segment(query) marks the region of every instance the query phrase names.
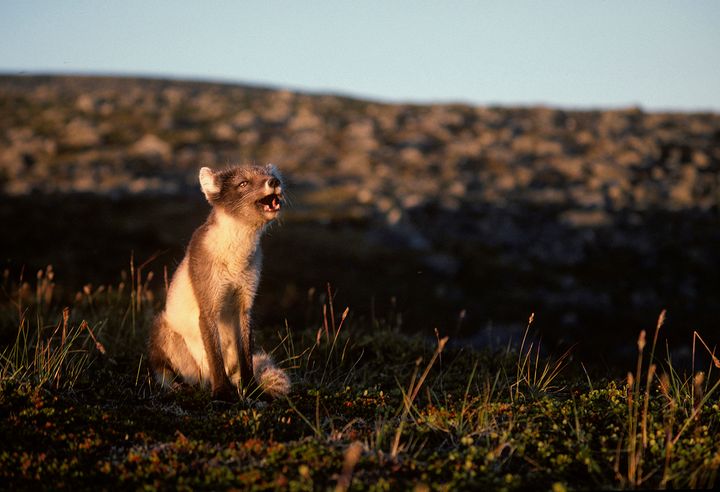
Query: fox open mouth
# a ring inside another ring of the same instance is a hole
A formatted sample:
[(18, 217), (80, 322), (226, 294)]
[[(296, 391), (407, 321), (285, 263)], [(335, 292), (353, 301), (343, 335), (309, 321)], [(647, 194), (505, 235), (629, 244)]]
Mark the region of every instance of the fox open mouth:
[(276, 213), (280, 211), (281, 207), (282, 200), (280, 195), (276, 194), (271, 194), (264, 197), (257, 202), (261, 207), (264, 212), (271, 212)]

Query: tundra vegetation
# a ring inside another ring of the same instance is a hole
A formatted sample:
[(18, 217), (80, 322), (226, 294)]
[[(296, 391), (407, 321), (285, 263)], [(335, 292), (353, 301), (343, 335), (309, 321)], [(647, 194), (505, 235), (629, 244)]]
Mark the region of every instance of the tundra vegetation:
[(171, 392), (162, 391), (151, 377), (144, 354), (146, 335), (163, 289), (156, 279), (132, 266), (119, 284), (84, 288), (67, 304), (58, 296), (52, 267), (38, 272), (32, 281), (14, 280), (5, 275), (1, 292), (2, 348), (0, 363), (0, 475), (4, 488), (27, 489), (42, 485), (90, 488), (224, 488), (275, 489), (432, 489), (485, 488), (498, 489), (699, 488), (716, 486), (720, 461), (720, 401), (718, 394), (720, 363), (700, 333), (693, 337), (692, 369), (678, 371), (663, 340), (664, 311), (653, 325), (638, 330), (637, 360), (622, 380), (592, 375), (568, 353), (545, 355), (530, 317), (521, 339), (508, 347), (478, 351), (453, 344), (441, 333), (410, 336), (402, 332), (398, 312), (374, 318), (356, 317), (349, 308), (340, 306), (332, 287), (308, 297), (316, 316), (306, 327), (282, 325), (262, 329), (260, 341), (289, 372), (295, 384), (289, 397), (271, 402), (241, 401), (231, 404), (212, 401), (207, 390), (190, 386)]

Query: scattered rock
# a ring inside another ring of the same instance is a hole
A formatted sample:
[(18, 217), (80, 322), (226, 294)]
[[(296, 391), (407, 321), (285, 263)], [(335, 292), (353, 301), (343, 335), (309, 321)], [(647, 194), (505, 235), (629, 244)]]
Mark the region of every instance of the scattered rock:
[(100, 135), (97, 127), (84, 118), (74, 117), (70, 122), (59, 137), (60, 145), (66, 149), (77, 150), (84, 149), (100, 145), (101, 140)]
[(170, 160), (172, 153), (172, 149), (171, 145), (153, 134), (146, 134), (139, 140), (130, 147), (129, 152), (132, 155), (136, 155), (146, 157), (158, 157), (167, 162)]

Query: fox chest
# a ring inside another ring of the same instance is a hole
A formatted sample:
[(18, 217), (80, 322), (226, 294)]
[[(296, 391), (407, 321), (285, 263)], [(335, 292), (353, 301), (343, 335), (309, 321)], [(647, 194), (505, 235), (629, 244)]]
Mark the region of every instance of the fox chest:
[(213, 263), (210, 274), (212, 289), (214, 293), (213, 297), (224, 304), (230, 303), (236, 306), (241, 306), (246, 309), (251, 308), (259, 283), (261, 266), (259, 256), (255, 254), (247, 258), (216, 259)]

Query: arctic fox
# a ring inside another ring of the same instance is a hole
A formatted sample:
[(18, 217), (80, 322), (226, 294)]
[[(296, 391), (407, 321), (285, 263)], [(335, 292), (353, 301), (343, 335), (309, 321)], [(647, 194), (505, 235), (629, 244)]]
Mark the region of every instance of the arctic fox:
[(200, 171), (199, 179), (202, 191), (213, 208), (206, 221), (193, 234), (185, 256), (170, 282), (165, 309), (155, 320), (149, 337), (149, 361), (157, 380), (167, 387), (178, 379), (190, 384), (209, 384), (213, 398), (231, 401), (237, 399), (239, 393), (251, 394), (258, 386), (265, 393), (275, 398), (286, 395), (291, 387), (288, 376), (263, 352), (253, 353), (251, 312), (260, 277), (262, 257), (260, 238), (266, 226), (278, 216), (284, 203), (284, 188), (281, 176), (273, 165), (233, 167), (218, 172), (204, 166)]

